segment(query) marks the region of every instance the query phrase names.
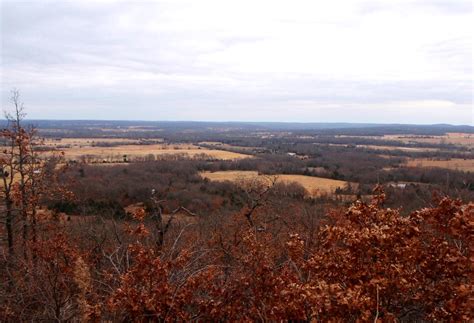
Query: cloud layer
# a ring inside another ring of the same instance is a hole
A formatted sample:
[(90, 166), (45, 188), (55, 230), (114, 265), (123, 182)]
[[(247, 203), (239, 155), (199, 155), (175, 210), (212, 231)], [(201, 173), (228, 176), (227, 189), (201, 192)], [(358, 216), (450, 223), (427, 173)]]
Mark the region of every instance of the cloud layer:
[(470, 1), (436, 0), (428, 1), (358, 1), (354, 0), (316, 1), (253, 1), (185, 0), (124, 2), (108, 1), (17, 1), (1, 0), (1, 83), (3, 108), (8, 102), (8, 90), (14, 87), (21, 90), (31, 118), (72, 119), (211, 120), (333, 122), (436, 123), (473, 124), (472, 87), (472, 5)]

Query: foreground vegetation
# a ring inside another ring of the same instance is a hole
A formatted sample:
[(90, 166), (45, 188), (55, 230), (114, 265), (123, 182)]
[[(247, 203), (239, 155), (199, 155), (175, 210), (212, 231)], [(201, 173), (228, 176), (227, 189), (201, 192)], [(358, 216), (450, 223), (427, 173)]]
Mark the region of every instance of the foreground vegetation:
[(404, 321), (427, 320), (469, 321), (473, 317), (472, 296), (473, 290), (471, 264), (474, 207), (445, 197), (438, 201), (438, 206), (414, 212), (408, 216), (401, 216), (398, 211), (382, 208), (384, 194), (380, 190), (370, 204), (358, 202), (345, 210), (322, 215), (312, 210), (291, 209), (283, 219), (263, 211), (250, 213), (248, 208), (224, 218), (203, 218), (191, 224), (173, 223), (171, 217), (165, 222), (158, 209), (147, 212), (139, 208), (133, 215), (133, 220), (121, 222), (102, 218), (92, 222), (47, 220), (38, 221), (36, 241), (29, 239), (24, 246), (15, 245), (15, 255), (1, 259), (2, 274), (0, 317), (2, 321), (21, 320), (111, 320), (115, 321), (232, 320), (277, 320), (281, 319), (320, 320), (338, 319), (346, 321), (365, 320)]

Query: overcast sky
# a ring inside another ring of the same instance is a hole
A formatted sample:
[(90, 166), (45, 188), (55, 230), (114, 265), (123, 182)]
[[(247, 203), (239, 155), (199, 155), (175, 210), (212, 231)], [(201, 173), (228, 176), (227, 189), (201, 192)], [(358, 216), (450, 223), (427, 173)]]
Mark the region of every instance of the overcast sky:
[(30, 119), (98, 119), (252, 121), (340, 122), (427, 123), (473, 124), (473, 17), (471, 1), (443, 0), (381, 0), (375, 1), (341, 0), (322, 1), (234, 0), (104, 1), (19, 1), (1, 0), (1, 80), (2, 108), (7, 108), (9, 92), (14, 87), (20, 89)]

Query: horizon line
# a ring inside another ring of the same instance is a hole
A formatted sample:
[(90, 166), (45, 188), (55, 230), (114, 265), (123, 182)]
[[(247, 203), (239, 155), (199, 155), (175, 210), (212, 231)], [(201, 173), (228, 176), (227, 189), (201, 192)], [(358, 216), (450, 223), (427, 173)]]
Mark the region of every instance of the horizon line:
[(156, 122), (162, 122), (177, 123), (181, 122), (196, 123), (223, 123), (246, 124), (298, 124), (302, 125), (319, 124), (327, 124), (364, 125), (382, 125), (386, 126), (391, 125), (418, 126), (445, 126), (474, 127), (474, 124), (463, 124), (441, 123), (396, 123), (374, 122), (358, 122), (336, 121), (332, 121), (326, 122), (322, 121), (314, 122), (292, 121), (243, 121), (225, 120), (221, 121), (201, 120), (159, 120), (129, 119), (49, 119), (25, 118), (24, 121), (69, 121), (73, 122), (76, 121), (80, 122), (87, 121), (119, 122), (147, 122), (151, 123)]

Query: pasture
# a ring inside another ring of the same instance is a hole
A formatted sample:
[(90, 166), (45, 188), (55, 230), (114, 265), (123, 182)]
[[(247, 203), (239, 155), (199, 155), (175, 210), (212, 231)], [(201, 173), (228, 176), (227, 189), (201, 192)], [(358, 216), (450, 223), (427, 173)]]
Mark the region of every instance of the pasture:
[(406, 143), (418, 143), (441, 144), (452, 144), (457, 146), (461, 146), (474, 147), (474, 134), (464, 133), (446, 133), (445, 135), (437, 136), (425, 136), (403, 135), (384, 135), (381, 139), (387, 140), (391, 140), (400, 141)]
[[(232, 160), (253, 157), (250, 155), (237, 153), (223, 150), (206, 148), (191, 144), (167, 144), (163, 143), (143, 144), (137, 139), (105, 138), (64, 138), (60, 140), (47, 140), (44, 145), (50, 147), (55, 151), (64, 151), (66, 160), (77, 160), (84, 158), (92, 162), (97, 161), (118, 162), (123, 161), (125, 155), (127, 160), (132, 160), (142, 158), (154, 158), (173, 157), (181, 156), (189, 158), (196, 158), (206, 156), (212, 159), (225, 160)], [(104, 144), (110, 144), (110, 146), (104, 146)]]
[(418, 158), (414, 159), (410, 159), (406, 162), (405, 166), (410, 167), (435, 167), (449, 169), (454, 170), (467, 171), (474, 172), (474, 159), (468, 159), (454, 158), (447, 160), (442, 160), (422, 158)]
[(311, 196), (318, 196), (322, 194), (333, 194), (337, 188), (345, 188), (348, 182), (344, 181), (325, 178), (302, 175), (290, 175), (286, 174), (270, 175), (262, 175), (255, 171), (218, 171), (216, 172), (201, 172), (201, 177), (214, 181), (230, 181), (235, 182), (251, 180), (257, 178), (266, 178), (270, 179), (275, 176), (277, 182), (283, 182), (288, 183), (295, 182), (303, 186)]

